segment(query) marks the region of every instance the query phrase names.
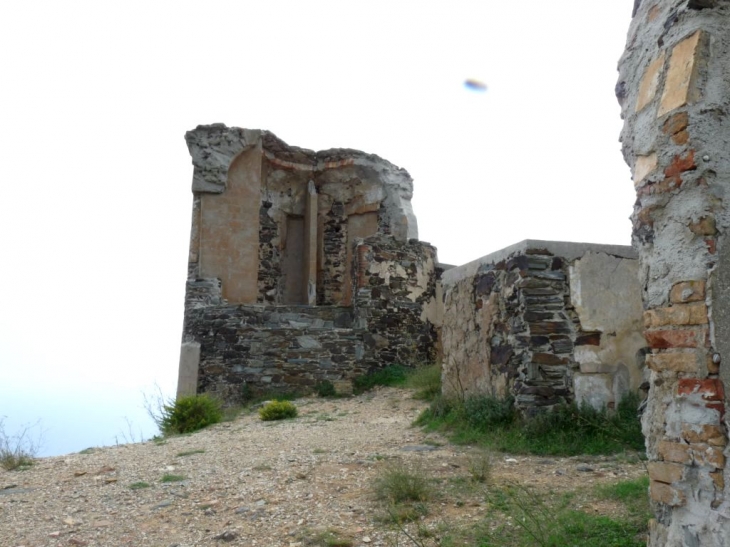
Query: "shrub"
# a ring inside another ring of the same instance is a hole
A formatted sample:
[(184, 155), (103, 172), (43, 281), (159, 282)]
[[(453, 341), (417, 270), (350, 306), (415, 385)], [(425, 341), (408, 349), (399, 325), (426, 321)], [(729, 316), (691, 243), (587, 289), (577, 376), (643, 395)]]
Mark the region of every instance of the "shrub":
[(4, 417), (0, 419), (0, 467), (8, 471), (26, 469), (32, 465), (42, 443), (42, 430), (38, 435), (35, 440), (31, 433), (36, 424), (32, 426), (25, 425), (20, 432), (14, 435), (6, 435), (4, 427)]
[(207, 394), (178, 397), (174, 402), (163, 405), (162, 411), (157, 424), (164, 435), (177, 434), (182, 434), (196, 431), (221, 421), (223, 416), (220, 402)]
[(333, 397), (337, 395), (336, 390), (334, 385), (331, 381), (327, 380), (323, 380), (315, 386), (315, 391), (319, 397)]
[(296, 406), (289, 401), (281, 401), (275, 400), (269, 402), (259, 409), (259, 413), (261, 420), (266, 421), (279, 420), (296, 417), (298, 413)]
[(380, 500), (387, 501), (392, 504), (396, 504), (404, 502), (426, 502), (432, 497), (432, 491), (428, 481), (421, 469), (411, 468), (400, 462), (388, 465), (375, 481), (374, 486), (376, 497)]

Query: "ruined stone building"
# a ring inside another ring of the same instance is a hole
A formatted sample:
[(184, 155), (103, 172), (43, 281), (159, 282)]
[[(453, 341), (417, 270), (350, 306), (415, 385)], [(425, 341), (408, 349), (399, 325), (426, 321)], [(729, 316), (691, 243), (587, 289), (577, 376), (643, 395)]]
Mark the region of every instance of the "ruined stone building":
[(642, 313), (640, 288), (637, 282), (638, 265), (631, 247), (527, 240), (460, 267), (451, 269), (443, 273), (444, 312), (442, 340), (444, 393), (460, 396), (487, 394), (501, 398), (514, 397), (519, 408), (530, 410), (549, 407), (566, 400), (588, 403), (597, 408), (614, 406), (630, 391), (637, 392), (645, 378), (644, 356), (646, 343), (641, 332)]
[(435, 248), (417, 240), (417, 226), (411, 205), (412, 181), (407, 172), (378, 157), (351, 150), (312, 151), (289, 146), (269, 132), (231, 128), (218, 124), (190, 130), (185, 137), (193, 160), (193, 212), (178, 393), (212, 392), (228, 402), (237, 402), (244, 390), (286, 390), (311, 388), (323, 380), (345, 384), (355, 376), (392, 362), (411, 366), (434, 361), (440, 320), (436, 299), (437, 261)]
[(651, 373), (648, 405), (643, 420), (656, 520), (652, 521), (649, 546), (730, 546), (730, 496), (727, 465), (728, 443), (725, 384), (730, 378), (730, 274), (730, 209), (727, 204), (730, 187), (730, 2), (724, 0), (645, 0), (637, 2), (627, 39), (626, 50), (619, 63), (619, 79), (616, 90), (625, 124), (621, 136), (624, 156), (632, 171), (637, 196), (633, 217), (633, 245), (639, 256), (646, 340), (652, 349), (646, 360)]

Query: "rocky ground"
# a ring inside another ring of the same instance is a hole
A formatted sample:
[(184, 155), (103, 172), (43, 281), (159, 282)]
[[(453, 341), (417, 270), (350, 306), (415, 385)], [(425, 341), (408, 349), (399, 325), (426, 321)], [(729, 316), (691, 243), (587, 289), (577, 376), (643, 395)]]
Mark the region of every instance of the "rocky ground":
[[(426, 403), (411, 399), (408, 391), (385, 387), (357, 397), (330, 400), (309, 398), (296, 401), (300, 417), (282, 422), (261, 422), (255, 412), (241, 415), (237, 419), (194, 434), (153, 442), (99, 448), (69, 455), (42, 459), (26, 471), (0, 471), (0, 547), (82, 546), (139, 546), (182, 547), (204, 545), (276, 546), (323, 545), (323, 532), (350, 541), (353, 546), (395, 545), (395, 530), (383, 520), (384, 506), (374, 498), (372, 481), (393, 461), (417, 466), (443, 491), (418, 525), (435, 530), (481, 521), (488, 508), (482, 490), (470, 488), (455, 491), (452, 485), (465, 484), (474, 448), (449, 445), (445, 439), (410, 426)], [(519, 481), (540, 489), (558, 492), (590, 484), (635, 478), (644, 472), (643, 465), (614, 458), (542, 458), (499, 454), (494, 457), (493, 481)], [(582, 509), (610, 515), (611, 506), (597, 504)]]

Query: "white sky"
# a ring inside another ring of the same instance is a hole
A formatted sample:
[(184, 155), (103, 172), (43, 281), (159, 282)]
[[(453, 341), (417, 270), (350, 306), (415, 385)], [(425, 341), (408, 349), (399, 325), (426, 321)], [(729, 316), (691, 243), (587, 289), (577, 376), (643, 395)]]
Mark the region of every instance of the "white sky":
[[(270, 130), (290, 144), (313, 149), (348, 147), (375, 153), (408, 170), (415, 180), (414, 206), (422, 239), (438, 246), (441, 262), (461, 264), (526, 238), (629, 244), (633, 188), (617, 142), (621, 124), (615, 95), (616, 64), (624, 46), (633, 0), (590, 1), (564, 0), (392, 1), (164, 1), (68, 2), (5, 2), (0, 9), (0, 136), (3, 212), (0, 216), (1, 284), (4, 294), (0, 308), (0, 417), (7, 416), (6, 432), (39, 418), (46, 432), (44, 454), (68, 452), (129, 437), (128, 421), (140, 437), (155, 433), (140, 403), (156, 381), (168, 395), (174, 393), (181, 335), (191, 200), (192, 165), (182, 135), (199, 124), (215, 123)], [(467, 77), (485, 81), (489, 91), (475, 94), (463, 87)]]

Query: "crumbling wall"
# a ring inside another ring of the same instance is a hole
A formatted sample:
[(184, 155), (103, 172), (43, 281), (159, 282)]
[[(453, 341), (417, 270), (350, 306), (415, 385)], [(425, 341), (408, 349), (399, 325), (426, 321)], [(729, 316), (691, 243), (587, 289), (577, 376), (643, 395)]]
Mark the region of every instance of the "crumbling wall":
[(636, 390), (643, 380), (642, 349), (645, 343), (640, 330), (641, 312), (636, 263), (629, 248), (624, 247), (537, 241), (525, 241), (474, 262), (444, 273), (443, 366), (444, 394), (463, 397), (475, 394), (487, 394), (498, 397), (514, 396), (518, 406), (526, 411), (568, 400), (586, 401), (596, 407), (612, 406), (631, 389)]
[(624, 156), (632, 171), (637, 197), (633, 217), (633, 243), (639, 254), (647, 340), (652, 349), (646, 360), (652, 374), (648, 402), (643, 419), (656, 520), (652, 524), (649, 546), (717, 546), (730, 544), (730, 500), (727, 486), (727, 430), (724, 385), (730, 375), (726, 364), (730, 359), (730, 250), (726, 237), (730, 223), (730, 211), (725, 203), (730, 177), (730, 4), (725, 0), (645, 0), (638, 3), (629, 29), (626, 50), (619, 63), (619, 80), (616, 90), (625, 123), (621, 136)]
[[(320, 381), (346, 382), (374, 368), (396, 363), (410, 366), (434, 361), (438, 334), (438, 306), (436, 300), (436, 249), (417, 241), (416, 220), (411, 207), (413, 184), (407, 172), (376, 156), (352, 150), (313, 151), (289, 146), (269, 132), (230, 128), (218, 124), (199, 127), (185, 135), (193, 161), (193, 214), (178, 395), (211, 391), (230, 404), (239, 402), (241, 390), (282, 391), (313, 388)], [(368, 248), (355, 249), (365, 239)]]
[(437, 360), (437, 346), (441, 321), (440, 304), (437, 300), (436, 288), (438, 281), (436, 250), (433, 246), (414, 239), (403, 245), (386, 236), (373, 236), (358, 242), (354, 250), (353, 284), (355, 288), (355, 321), (359, 327), (365, 329), (364, 340), (367, 353), (366, 359), (371, 368), (392, 364), (415, 366), (434, 364)]

